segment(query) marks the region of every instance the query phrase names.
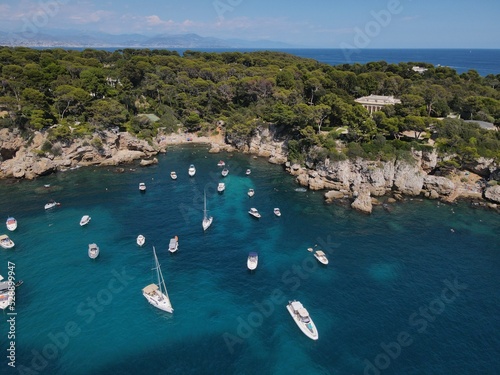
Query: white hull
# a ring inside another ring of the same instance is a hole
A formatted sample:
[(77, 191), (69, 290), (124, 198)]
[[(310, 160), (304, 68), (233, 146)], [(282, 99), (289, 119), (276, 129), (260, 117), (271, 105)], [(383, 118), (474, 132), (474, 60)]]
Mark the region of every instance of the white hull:
[[(300, 314), (292, 307), (292, 303), (298, 303), (302, 306), (300, 302), (294, 301), (287, 304), (287, 309), (297, 325), (306, 336), (313, 340), (318, 340), (319, 336), (317, 329), (315, 325), (309, 315), (307, 318), (301, 318)], [(306, 312), (308, 310), (302, 309)], [(307, 322), (304, 320), (308, 320)]]
[(144, 183), (140, 183), (139, 186), (139, 190), (142, 192), (146, 191), (146, 185)]
[(169, 247), (169, 252), (174, 253), (178, 250), (178, 237), (176, 236), (170, 240)]
[(194, 166), (192, 164), (188, 170), (189, 177), (190, 175), (191, 177), (195, 175), (196, 174), (196, 170)]
[(252, 216), (256, 218), (261, 218), (261, 214), (255, 209), (252, 208), (248, 213)]
[(145, 242), (145, 237), (142, 235), (140, 235), (138, 236), (136, 241), (139, 246), (143, 246)]
[(51, 202), (46, 204), (45, 204), (44, 208), (46, 209), (44, 210), (47, 210), (55, 207), (61, 204), (57, 203), (58, 202)]
[(143, 292), (143, 295), (147, 300), (150, 304), (159, 309), (166, 312), (173, 313), (173, 309), (170, 301), (168, 297), (164, 294), (157, 291), (154, 295), (147, 294)]
[(170, 175), (172, 180), (176, 180), (177, 178), (177, 176), (175, 172), (171, 172), (171, 174)]
[(206, 230), (211, 226), (213, 219), (213, 217), (207, 217), (203, 219), (202, 224), (203, 229)]
[(251, 170), (249, 168), (248, 170), (247, 168), (246, 173), (247, 176), (251, 174)]
[(225, 177), (228, 175), (229, 171), (228, 169), (223, 169), (221, 173), (222, 176)]
[(248, 256), (247, 263), (247, 268), (250, 270), (254, 270), (257, 268), (258, 264), (258, 255), (256, 254), (252, 254)]
[(218, 188), (218, 192), (220, 193), (224, 192), (225, 188), (225, 184), (223, 183), (219, 183)]
[(99, 253), (99, 247), (95, 244), (89, 244), (88, 253), (89, 258), (94, 259), (98, 257)]
[(17, 220), (15, 218), (11, 217), (9, 217), (6, 222), (6, 226), (9, 231), (13, 231), (17, 229)]
[(247, 193), (249, 197), (253, 197), (255, 193), (256, 192), (252, 189), (249, 189), (249, 191)]
[(321, 263), (324, 265), (327, 265), (329, 262), (325, 254), (321, 251), (316, 251), (314, 254), (315, 258)]
[(1, 237), (0, 235), (0, 246), (5, 249), (9, 249), (14, 247), (15, 245), (13, 241), (6, 235), (2, 235)]
[(158, 284), (151, 284), (147, 286), (142, 289), (142, 294), (150, 304), (159, 309), (166, 312), (173, 313), (173, 308), (171, 302), (168, 295), (163, 276), (160, 269), (160, 265), (157, 258), (155, 249), (153, 246), (153, 251), (155, 263), (155, 268), (157, 272)]
[(281, 215), (281, 213), (279, 209), (277, 208), (274, 209), (274, 214), (278, 217), (282, 216)]
[(91, 218), (90, 216), (86, 215), (85, 215), (81, 218), (80, 222), (80, 226), (82, 226), (86, 225), (90, 222)]

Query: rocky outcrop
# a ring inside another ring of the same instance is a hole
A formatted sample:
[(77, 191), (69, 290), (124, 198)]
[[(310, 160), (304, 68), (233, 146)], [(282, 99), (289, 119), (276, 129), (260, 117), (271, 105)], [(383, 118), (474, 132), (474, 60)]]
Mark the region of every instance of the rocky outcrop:
[(429, 193), (429, 197), (431, 194), (433, 199), (440, 196), (449, 196), (455, 189), (455, 185), (450, 179), (443, 177), (431, 175), (425, 175), (423, 181), (423, 190)]
[(373, 208), (372, 199), (368, 190), (365, 190), (358, 193), (356, 199), (352, 202), (351, 207), (359, 211), (369, 214), (371, 213)]
[(53, 144), (49, 143), (51, 150), (45, 151), (43, 146), (47, 143), (47, 134), (36, 132), (33, 137), (31, 143), (26, 143), (18, 134), (3, 128), (0, 132), (0, 142), (2, 159), (0, 161), (0, 178), (19, 178), (32, 179), (72, 167), (92, 165), (116, 165), (133, 162), (138, 159), (143, 159), (142, 163), (148, 165), (157, 162), (157, 159), (145, 160), (158, 153), (159, 148), (143, 140), (138, 139), (125, 132), (121, 133), (107, 132), (97, 133), (87, 138), (82, 139), (78, 138), (67, 144), (57, 143)]
[(494, 186), (490, 186), (486, 188), (484, 194), (485, 198), (495, 203), (500, 203), (500, 185), (496, 185)]
[(228, 136), (225, 141), (234, 147), (239, 151), (246, 153), (249, 153), (268, 158), (269, 162), (276, 164), (285, 164), (288, 158), (287, 155), (288, 151), (286, 146), (288, 139), (287, 137), (283, 135), (283, 129), (274, 125), (258, 126), (249, 138), (242, 138), (234, 136)]

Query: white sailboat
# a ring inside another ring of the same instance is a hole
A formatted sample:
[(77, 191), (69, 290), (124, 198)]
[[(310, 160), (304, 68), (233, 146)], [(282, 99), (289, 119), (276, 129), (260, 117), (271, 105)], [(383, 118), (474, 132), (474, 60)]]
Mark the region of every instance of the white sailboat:
[(159, 309), (173, 314), (173, 308), (166, 289), (165, 282), (163, 276), (161, 272), (160, 265), (156, 253), (154, 246), (153, 251), (155, 263), (155, 269), (157, 273), (158, 284), (150, 284), (143, 288), (142, 292), (144, 296), (150, 304)]
[(202, 226), (204, 231), (209, 228), (212, 223), (213, 219), (213, 217), (212, 216), (208, 217), (207, 215), (206, 202), (206, 193), (204, 193), (204, 215), (202, 223)]

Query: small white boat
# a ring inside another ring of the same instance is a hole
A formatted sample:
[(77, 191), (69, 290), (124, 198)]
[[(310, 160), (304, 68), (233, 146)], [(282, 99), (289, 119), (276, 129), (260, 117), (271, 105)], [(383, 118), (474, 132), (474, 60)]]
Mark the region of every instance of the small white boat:
[(169, 245), (169, 252), (174, 253), (178, 250), (178, 237), (176, 236), (170, 240)]
[(221, 175), (224, 177), (226, 177), (228, 175), (229, 171), (227, 168), (225, 168), (221, 171)]
[(211, 225), (213, 220), (213, 218), (211, 215), (210, 218), (207, 214), (206, 201), (206, 192), (204, 192), (204, 214), (203, 218), (202, 225), (204, 231), (208, 229)]
[(89, 215), (86, 215), (82, 216), (82, 217), (80, 221), (80, 226), (82, 226), (86, 225), (90, 222), (91, 218)]
[(96, 259), (99, 254), (99, 247), (94, 243), (88, 245), (88, 256), (92, 259)]
[(192, 163), (189, 167), (188, 172), (189, 176), (191, 176), (191, 177), (195, 175), (196, 171), (196, 169), (194, 165)]
[(8, 281), (2, 281), (4, 278), (0, 275), (0, 309), (4, 310), (9, 306), (12, 304), (14, 295), (13, 290), (14, 289), (12, 283)]
[(173, 313), (173, 308), (166, 289), (165, 282), (163, 276), (161, 272), (160, 265), (156, 254), (154, 246), (153, 251), (155, 263), (155, 269), (157, 273), (158, 284), (150, 284), (143, 288), (142, 291), (143, 295), (147, 300), (150, 304), (159, 309), (166, 312)]
[(318, 340), (318, 331), (307, 310), (303, 306), (300, 302), (296, 301), (290, 301), (286, 307), (292, 317), (297, 325), (302, 331), (305, 335), (314, 340)]
[(251, 174), (251, 170), (249, 169), (247, 169), (245, 173), (247, 176)]
[(50, 184), (45, 184), (44, 187), (46, 188), (50, 188)]
[(219, 167), (224, 167), (225, 166), (225, 162), (222, 160), (220, 160), (217, 165)]
[(217, 189), (219, 193), (220, 193), (224, 192), (225, 188), (225, 183), (222, 182), (218, 184), (218, 188)]
[(177, 179), (177, 175), (175, 171), (172, 171), (170, 174), (170, 176), (172, 180), (176, 180)]
[(298, 192), (307, 192), (307, 189), (302, 187), (298, 187), (300, 188), (296, 188), (295, 191)]
[(44, 209), (45, 207), (45, 210), (51, 209), (55, 207), (60, 205), (61, 204), (53, 200), (52, 200), (50, 201), (49, 202), (45, 204)]
[(143, 246), (145, 242), (145, 236), (144, 236), (141, 234), (137, 237), (136, 241), (139, 246)]
[(0, 235), (0, 246), (6, 249), (9, 249), (14, 247), (15, 245), (13, 241), (6, 235)]
[(16, 230), (17, 226), (17, 220), (13, 217), (8, 217), (6, 221), (6, 226), (9, 231), (13, 231)]
[(146, 191), (146, 186), (144, 182), (140, 182), (142, 183), (139, 183), (139, 190), (142, 192)]
[(261, 215), (256, 208), (251, 208), (248, 212), (250, 215), (256, 218), (261, 218)]
[(323, 251), (319, 250), (317, 250), (314, 254), (315, 258), (321, 263), (325, 265), (327, 265), (329, 262), (327, 258), (325, 253)]
[(274, 208), (274, 209), (273, 211), (276, 216), (280, 217), (281, 215), (280, 209), (278, 208)]
[(253, 197), (255, 193), (254, 189), (252, 189), (250, 188), (247, 193), (249, 197)]
[(247, 266), (249, 270), (254, 270), (257, 268), (258, 262), (258, 254), (255, 252), (250, 252), (247, 259)]

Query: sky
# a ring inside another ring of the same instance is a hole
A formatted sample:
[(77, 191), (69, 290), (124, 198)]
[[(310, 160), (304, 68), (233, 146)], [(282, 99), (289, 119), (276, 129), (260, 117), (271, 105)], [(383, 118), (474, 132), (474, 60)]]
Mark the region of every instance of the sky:
[(131, 34), (136, 33), (146, 35), (195, 33), (201, 36), (225, 39), (264, 40), (284, 42), (298, 47), (329, 48), (500, 48), (500, 0), (306, 0), (299, 1), (271, 0), (142, 0), (138, 1), (126, 0), (116, 1), (94, 0), (0, 0), (0, 32), (48, 32), (53, 29), (64, 30), (99, 31), (114, 34)]

